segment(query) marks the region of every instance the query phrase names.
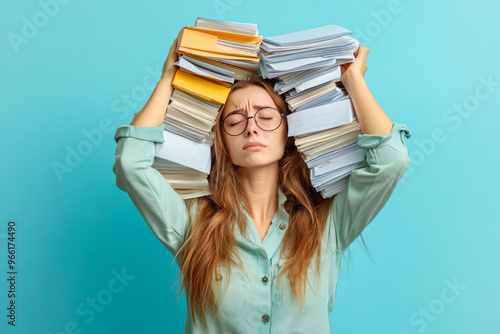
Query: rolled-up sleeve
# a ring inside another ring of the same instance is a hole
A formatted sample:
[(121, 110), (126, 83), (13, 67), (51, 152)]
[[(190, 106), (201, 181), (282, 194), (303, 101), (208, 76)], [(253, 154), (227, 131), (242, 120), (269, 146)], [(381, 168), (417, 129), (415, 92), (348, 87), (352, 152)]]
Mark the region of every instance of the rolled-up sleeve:
[(403, 137), (410, 138), (411, 134), (408, 128), (404, 124), (394, 123), (391, 133), (387, 135), (363, 134), (358, 135), (358, 145), (365, 149), (366, 156), (359, 166), (353, 170), (350, 175), (347, 188), (338, 193), (334, 199), (331, 212), (328, 218), (327, 226), (330, 230), (330, 245), (342, 254), (347, 248), (362, 232), (381, 210), (390, 197), (410, 162), (406, 145)]
[(157, 170), (152, 167), (156, 153), (156, 143), (164, 143), (163, 132), (163, 124), (157, 127), (136, 127), (128, 125), (118, 126), (114, 139), (118, 145), (116, 150), (113, 171), (116, 176), (116, 184), (118, 188), (126, 192), (155, 235), (174, 256), (184, 243), (189, 225), (189, 216), (187, 208), (181, 196), (172, 188), (168, 182)]

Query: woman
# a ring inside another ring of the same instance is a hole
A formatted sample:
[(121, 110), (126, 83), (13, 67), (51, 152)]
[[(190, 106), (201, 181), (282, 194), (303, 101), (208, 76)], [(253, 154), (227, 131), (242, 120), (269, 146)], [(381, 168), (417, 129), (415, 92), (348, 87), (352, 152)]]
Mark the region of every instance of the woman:
[[(366, 70), (368, 48), (361, 46), (355, 53), (355, 62), (342, 66), (342, 82), (351, 97), (361, 129), (357, 144), (365, 149), (366, 159), (351, 173), (347, 188), (332, 198), (324, 199), (311, 187), (308, 168), (293, 143), (293, 138), (287, 138), (286, 104), (269, 83), (259, 78), (235, 83), (218, 117), (214, 128), (213, 163), (209, 179), (213, 195), (185, 202), (152, 166), (156, 152), (155, 143), (164, 141), (162, 134), (165, 113), (172, 91), (171, 85), (175, 70), (177, 40), (174, 40), (163, 68), (163, 74), (148, 102), (130, 125), (119, 126), (114, 136), (118, 144), (114, 169), (118, 188), (127, 192), (157, 237), (175, 257), (182, 274), (182, 289), (186, 289), (188, 305), (185, 333), (329, 333), (328, 315), (333, 311), (341, 257), (346, 249), (361, 233), (386, 203), (410, 162), (403, 136), (410, 137), (410, 132), (405, 125), (392, 122), (379, 106), (369, 90), (363, 77)], [(265, 127), (261, 109), (280, 119), (273, 127)], [(240, 118), (239, 122), (228, 122), (235, 115)]]

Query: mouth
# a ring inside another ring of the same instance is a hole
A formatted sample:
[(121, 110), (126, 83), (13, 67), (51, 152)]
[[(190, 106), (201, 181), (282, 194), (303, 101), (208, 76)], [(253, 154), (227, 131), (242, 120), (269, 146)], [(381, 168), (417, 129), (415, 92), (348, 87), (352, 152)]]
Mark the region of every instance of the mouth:
[(255, 151), (260, 150), (266, 147), (266, 146), (258, 142), (248, 142), (243, 148), (243, 150), (251, 151)]

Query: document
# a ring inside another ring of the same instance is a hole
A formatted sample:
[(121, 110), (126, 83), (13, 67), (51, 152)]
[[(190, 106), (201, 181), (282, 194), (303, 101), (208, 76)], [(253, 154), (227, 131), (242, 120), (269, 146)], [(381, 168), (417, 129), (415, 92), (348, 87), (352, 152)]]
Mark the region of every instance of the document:
[(163, 130), (164, 143), (156, 143), (157, 153), (155, 156), (166, 160), (168, 160), (176, 163), (208, 174), (210, 172), (211, 162), (211, 146), (203, 143), (197, 143), (168, 131)]
[(288, 136), (297, 136), (320, 131), (337, 127), (345, 124), (350, 123), (354, 120), (354, 114), (351, 108), (351, 100), (345, 100), (331, 103), (308, 109), (300, 112), (293, 113), (287, 116), (288, 124)]
[(203, 62), (187, 56), (181, 56), (175, 64), (182, 69), (191, 73), (217, 80), (227, 82), (233, 84), (234, 82), (234, 73), (230, 71), (216, 67), (216, 66)]

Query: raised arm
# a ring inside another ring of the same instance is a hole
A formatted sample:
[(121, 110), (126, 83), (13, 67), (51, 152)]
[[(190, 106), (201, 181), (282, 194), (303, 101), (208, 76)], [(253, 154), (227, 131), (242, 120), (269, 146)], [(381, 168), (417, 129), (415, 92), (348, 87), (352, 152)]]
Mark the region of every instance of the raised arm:
[(175, 40), (164, 67), (164, 73), (145, 107), (130, 125), (123, 125), (118, 128), (115, 134), (115, 140), (118, 145), (116, 150), (113, 171), (116, 176), (116, 183), (119, 189), (127, 192), (132, 201), (156, 236), (174, 256), (185, 241), (190, 222), (188, 212), (183, 200), (158, 171), (151, 167), (154, 161), (154, 157), (157, 153), (156, 144), (164, 142), (163, 133), (164, 128), (163, 121), (168, 103), (172, 90), (171, 85), (173, 68), (172, 53), (175, 48)]
[(363, 76), (367, 69), (366, 64), (366, 59), (369, 49), (361, 46), (358, 51), (355, 62), (349, 65), (343, 66), (343, 74), (341, 79), (351, 98), (363, 133), (358, 136), (358, 146), (365, 149), (366, 157), (362, 163), (351, 173), (347, 188), (336, 195), (328, 222), (330, 246), (336, 248), (341, 254), (355, 240), (380, 211), (387, 202), (410, 162), (404, 137), (410, 138), (411, 134), (409, 130), (405, 125), (393, 122), (380, 107), (369, 90)]
[(130, 125), (138, 127), (156, 127), (163, 124), (167, 107), (173, 90), (172, 83), (176, 70), (174, 63), (178, 60), (176, 51), (178, 38), (176, 38), (171, 46), (166, 60), (163, 66), (162, 76), (144, 107), (131, 123)]
[(342, 72), (341, 81), (349, 94), (355, 110), (355, 112), (360, 124), (362, 134), (377, 134), (386, 135), (391, 133), (392, 126), (392, 122), (379, 105), (371, 93), (363, 76), (367, 70), (367, 56), (370, 49), (361, 45), (358, 50), (354, 53), (356, 57), (355, 62), (342, 65)]

